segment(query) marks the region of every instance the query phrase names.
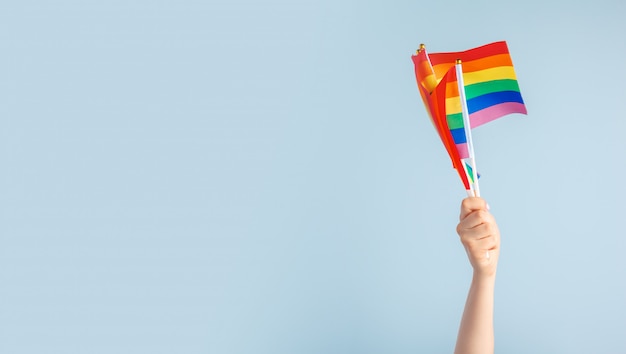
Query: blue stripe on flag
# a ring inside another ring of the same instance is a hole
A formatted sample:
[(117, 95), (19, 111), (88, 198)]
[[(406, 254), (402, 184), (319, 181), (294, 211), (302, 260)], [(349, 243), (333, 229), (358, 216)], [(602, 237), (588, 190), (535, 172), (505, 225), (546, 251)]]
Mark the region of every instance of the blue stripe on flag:
[(469, 114), (476, 112), (494, 105), (502, 103), (511, 102), (524, 103), (520, 93), (515, 91), (502, 91), (498, 92), (495, 92), (479, 96), (471, 99), (467, 101), (467, 103)]
[(450, 131), (453, 138), (455, 144), (459, 144), (466, 143), (467, 141), (464, 128), (459, 128), (457, 129), (451, 129)]

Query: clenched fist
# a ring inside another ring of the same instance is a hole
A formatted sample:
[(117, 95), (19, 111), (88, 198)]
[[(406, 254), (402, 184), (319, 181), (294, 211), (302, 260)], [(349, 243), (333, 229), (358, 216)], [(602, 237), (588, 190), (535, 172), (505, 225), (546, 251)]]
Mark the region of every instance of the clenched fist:
[(463, 200), (461, 205), (460, 222), (457, 227), (457, 231), (464, 246), (471, 264), (474, 270), (475, 276), (495, 276), (500, 248), (500, 234), (495, 219), (488, 209), (488, 205), (484, 199), (476, 197), (470, 197)]

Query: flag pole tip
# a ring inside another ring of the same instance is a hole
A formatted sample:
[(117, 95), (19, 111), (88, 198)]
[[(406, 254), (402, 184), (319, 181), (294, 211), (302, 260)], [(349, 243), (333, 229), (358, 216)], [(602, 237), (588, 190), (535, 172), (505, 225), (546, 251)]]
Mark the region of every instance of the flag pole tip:
[(456, 64), (461, 64), (461, 59), (456, 59)]

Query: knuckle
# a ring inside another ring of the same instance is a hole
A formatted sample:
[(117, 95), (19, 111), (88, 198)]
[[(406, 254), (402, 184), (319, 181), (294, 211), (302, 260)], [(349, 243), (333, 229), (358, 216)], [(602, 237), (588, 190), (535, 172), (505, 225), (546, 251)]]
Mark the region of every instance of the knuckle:
[(488, 233), (486, 234), (493, 235), (495, 231), (495, 227), (493, 223), (487, 222), (484, 224), (485, 232)]
[(462, 236), (463, 230), (462, 225), (459, 223), (456, 228), (456, 231), (459, 236)]
[(466, 245), (466, 246), (470, 253), (480, 253), (482, 247), (481, 247), (475, 242), (468, 242)]
[(476, 213), (476, 217), (482, 222), (484, 223), (487, 221), (488, 217), (488, 216), (487, 212), (481, 209), (482, 210), (478, 210), (474, 213)]

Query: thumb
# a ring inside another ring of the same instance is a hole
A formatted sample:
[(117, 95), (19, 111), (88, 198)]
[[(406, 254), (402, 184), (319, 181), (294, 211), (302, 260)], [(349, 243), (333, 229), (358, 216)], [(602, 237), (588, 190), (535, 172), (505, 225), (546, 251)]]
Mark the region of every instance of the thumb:
[(487, 202), (483, 199), (479, 197), (468, 197), (463, 200), (461, 204), (460, 220), (464, 219), (472, 212), (478, 210), (488, 210), (489, 208)]

